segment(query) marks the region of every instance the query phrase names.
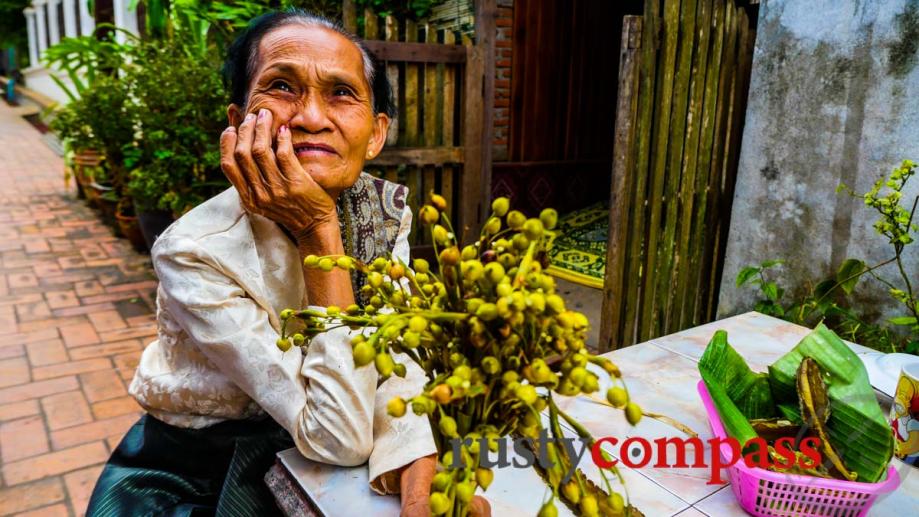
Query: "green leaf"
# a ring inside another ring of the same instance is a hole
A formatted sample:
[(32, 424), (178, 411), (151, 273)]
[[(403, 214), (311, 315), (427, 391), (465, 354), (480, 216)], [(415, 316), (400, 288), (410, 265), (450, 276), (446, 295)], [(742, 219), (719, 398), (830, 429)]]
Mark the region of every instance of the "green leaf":
[(823, 297), (828, 295), (836, 285), (836, 281), (833, 279), (826, 279), (817, 284), (814, 289), (814, 297), (818, 298)]
[(842, 456), (847, 468), (859, 474), (858, 481), (875, 482), (884, 475), (893, 452), (893, 439), (886, 418), (879, 405), (869, 381), (864, 365), (855, 353), (834, 333), (821, 323), (792, 349), (769, 367), (769, 379), (775, 401), (780, 404), (792, 404), (797, 402), (796, 381), (797, 370), (805, 356), (815, 360), (825, 374), (832, 412), (827, 424), (828, 433), (833, 446)]
[(720, 330), (715, 333), (698, 364), (699, 369), (707, 386), (711, 383), (721, 385), (730, 399), (747, 418), (753, 419), (774, 417), (776, 411), (767, 375), (763, 373), (756, 373), (752, 371), (737, 351), (732, 348), (727, 341), (727, 332)]
[(780, 318), (784, 316), (785, 312), (784, 308), (780, 305), (769, 300), (759, 300), (754, 307), (754, 311), (767, 315), (778, 317)]
[(865, 263), (857, 259), (846, 259), (836, 274), (836, 280), (847, 294), (851, 294), (861, 275), (866, 269)]
[(784, 264), (785, 261), (781, 259), (771, 259), (773, 260), (768, 260), (761, 263), (760, 268), (765, 269), (771, 268), (778, 265)]
[(777, 404), (777, 408), (782, 417), (794, 423), (800, 424), (803, 423), (801, 416), (800, 409), (799, 405), (795, 404)]
[(888, 322), (894, 325), (903, 326), (908, 326), (913, 325), (917, 323), (917, 318), (910, 316), (900, 316), (902, 317), (897, 317), (889, 319)]
[(814, 300), (816, 303), (816, 308), (821, 312), (825, 312), (832, 303), (832, 298), (830, 295), (837, 285), (837, 282), (833, 279), (827, 279), (817, 284), (814, 290)]
[(767, 378), (762, 374), (754, 374), (740, 356), (727, 342), (727, 333), (720, 329), (714, 335), (698, 364), (699, 371), (721, 420), (728, 435), (745, 444), (758, 435), (749, 422), (749, 418), (771, 418), (775, 413)]
[(904, 349), (905, 352), (910, 354), (919, 355), (919, 340), (915, 341), (912, 341), (907, 344)]
[(764, 294), (770, 301), (774, 302), (778, 302), (778, 287), (776, 283), (772, 282), (768, 282), (762, 285), (762, 290)]
[(760, 271), (759, 267), (752, 266), (748, 266), (741, 269), (736, 278), (736, 286), (740, 287), (746, 283), (752, 278), (756, 276)]
[(54, 74), (50, 74), (50, 77), (67, 96), (72, 103), (77, 100), (76, 94), (60, 79)]

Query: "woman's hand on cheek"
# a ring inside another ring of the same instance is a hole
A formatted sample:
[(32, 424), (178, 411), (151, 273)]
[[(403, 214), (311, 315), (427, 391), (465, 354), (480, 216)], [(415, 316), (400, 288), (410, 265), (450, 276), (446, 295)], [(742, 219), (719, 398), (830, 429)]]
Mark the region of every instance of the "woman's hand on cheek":
[(297, 239), (308, 238), (318, 227), (328, 223), (336, 223), (335, 200), (303, 170), (294, 152), (289, 128), (282, 124), (277, 133), (277, 151), (272, 148), (272, 115), (270, 111), (262, 109), (257, 116), (248, 114), (238, 129), (231, 126), (225, 130), (221, 137), (221, 167), (230, 182), (236, 187), (245, 210), (266, 217), (286, 227)]

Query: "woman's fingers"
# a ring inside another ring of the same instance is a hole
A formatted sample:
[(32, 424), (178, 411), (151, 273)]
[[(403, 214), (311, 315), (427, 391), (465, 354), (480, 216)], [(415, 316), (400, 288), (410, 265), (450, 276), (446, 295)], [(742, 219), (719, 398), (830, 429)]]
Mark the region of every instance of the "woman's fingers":
[(221, 134), (220, 143), (220, 148), (221, 158), (220, 162), (221, 168), (227, 178), (236, 189), (244, 205), (249, 205), (251, 197), (248, 185), (234, 157), (234, 153), (237, 141), (237, 134), (235, 126), (230, 126)]
[(278, 169), (273, 150), (272, 139), (272, 121), (273, 117), (271, 111), (266, 109), (260, 109), (257, 116), (251, 148), (252, 157), (257, 165), (266, 186), (269, 191), (276, 195), (281, 185), (277, 184), (283, 179)]
[(486, 499), (480, 496), (474, 496), (469, 506), (469, 515), (472, 517), (491, 517), (491, 510), (490, 505)]
[(233, 155), (251, 192), (250, 200), (254, 205), (259, 206), (267, 202), (268, 196), (261, 173), (251, 153), (254, 137), (256, 114), (248, 113), (237, 131), (236, 145)]
[(293, 148), (291, 133), (289, 128), (285, 123), (278, 128), (276, 156), (281, 175), (288, 181), (295, 181), (308, 175), (304, 173)]
[(401, 507), (400, 517), (430, 517), (431, 513), (427, 497), (422, 500), (417, 500)]

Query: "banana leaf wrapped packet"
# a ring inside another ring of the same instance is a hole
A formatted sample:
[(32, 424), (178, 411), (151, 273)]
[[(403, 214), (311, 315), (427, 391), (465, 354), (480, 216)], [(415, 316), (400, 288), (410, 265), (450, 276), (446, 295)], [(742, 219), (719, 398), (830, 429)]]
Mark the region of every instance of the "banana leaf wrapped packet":
[(893, 453), (893, 440), (885, 417), (877, 401), (862, 362), (839, 337), (821, 323), (790, 351), (768, 367), (768, 372), (758, 373), (752, 371), (737, 351), (728, 344), (726, 331), (717, 331), (699, 362), (698, 368), (728, 434), (743, 444), (759, 436), (751, 420), (762, 430), (766, 421), (781, 422), (785, 428), (790, 423), (800, 424), (802, 431), (821, 437), (825, 469), (807, 474), (824, 475), (828, 472), (835, 477), (863, 482), (877, 482), (883, 477)]

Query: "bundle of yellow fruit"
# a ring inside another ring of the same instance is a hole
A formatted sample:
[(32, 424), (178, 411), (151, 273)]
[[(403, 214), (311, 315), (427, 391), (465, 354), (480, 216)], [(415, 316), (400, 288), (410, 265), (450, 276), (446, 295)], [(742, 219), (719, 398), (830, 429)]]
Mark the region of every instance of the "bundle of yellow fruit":
[[(418, 415), (428, 415), (440, 456), (440, 471), (433, 480), (430, 503), (433, 514), (464, 515), (477, 488), (487, 489), (493, 478), (492, 470), (480, 465), (480, 443), (495, 453), (501, 440), (509, 436), (538, 439), (543, 432), (553, 439), (562, 438), (559, 416), (592, 446), (593, 440), (584, 428), (557, 407), (552, 394), (571, 396), (600, 390), (599, 376), (586, 367), (590, 362), (612, 379), (606, 398), (634, 425), (641, 417), (641, 409), (630, 401), (618, 367), (609, 360), (589, 353), (584, 343), (589, 323), (582, 313), (570, 310), (556, 290), (554, 278), (544, 273), (545, 239), (558, 220), (556, 210), (544, 209), (538, 218), (527, 218), (522, 212), (510, 210), (507, 197), (494, 200), (491, 214), (475, 243), (462, 247), (445, 213), (448, 205), (442, 196), (433, 194), (419, 212), (420, 223), (429, 227), (437, 258), (437, 272), (424, 259), (415, 259), (410, 267), (396, 258), (378, 258), (368, 265), (346, 256), (306, 257), (305, 265), (330, 271), (334, 268), (363, 271), (368, 282), (360, 289), (370, 300), (365, 306), (329, 307), (324, 311), (286, 309), (282, 314), (284, 329), (278, 347), (307, 346), (311, 337), (339, 324), (363, 330), (352, 338), (354, 362), (359, 367), (373, 363), (382, 379), (406, 375), (406, 366), (395, 361), (392, 353), (404, 353), (424, 369), (428, 382), (423, 392), (408, 400), (396, 398), (388, 402), (388, 413), (398, 418), (409, 408)], [(568, 451), (549, 442), (550, 469), (533, 464), (552, 489), (538, 515), (556, 516), (555, 498), (559, 498), (575, 512), (587, 516), (624, 514), (628, 509), (622, 496), (613, 490), (603, 469), (604, 491), (572, 467)], [(548, 408), (547, 427), (539, 415)]]

